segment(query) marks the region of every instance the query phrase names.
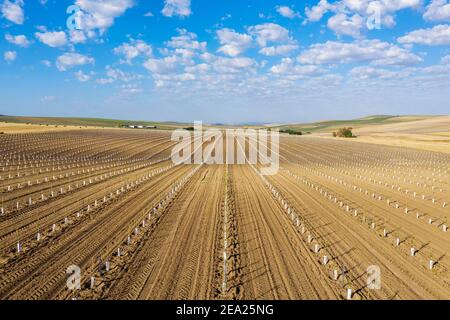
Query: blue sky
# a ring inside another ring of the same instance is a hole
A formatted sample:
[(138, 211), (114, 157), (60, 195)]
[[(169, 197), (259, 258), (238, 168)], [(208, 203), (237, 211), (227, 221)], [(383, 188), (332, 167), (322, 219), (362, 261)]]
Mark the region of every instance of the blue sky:
[[(133, 119), (220, 122), (302, 122), (325, 119), (351, 118), (373, 114), (448, 114), (450, 97), (450, 0), (340, 0), (334, 1), (212, 0), (0, 0), (0, 55), (1, 114), (45, 116), (71, 116)], [(65, 11), (71, 4), (80, 8), (75, 18), (68, 21), (72, 16)]]

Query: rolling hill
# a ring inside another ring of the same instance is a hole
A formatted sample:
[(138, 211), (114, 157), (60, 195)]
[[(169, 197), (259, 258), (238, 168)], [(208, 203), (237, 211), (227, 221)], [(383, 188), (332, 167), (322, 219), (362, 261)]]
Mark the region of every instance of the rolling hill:
[(81, 118), (73, 117), (75, 118), (55, 117), (39, 117), (17, 116), (12, 116), (0, 115), (0, 122), (24, 124), (42, 125), (49, 126), (71, 126), (94, 127), (117, 128), (130, 124), (148, 126), (155, 126), (159, 129), (167, 130), (171, 130), (186, 126), (187, 124), (172, 122), (156, 122), (144, 121), (122, 120), (111, 119), (93, 118)]
[(313, 133), (326, 132), (330, 132), (334, 131), (339, 128), (344, 127), (351, 127), (355, 129), (364, 127), (368, 127), (381, 125), (388, 124), (393, 124), (406, 122), (426, 120), (426, 119), (435, 118), (435, 116), (403, 116), (381, 115), (374, 115), (357, 119), (349, 120), (336, 120), (322, 121), (310, 123), (300, 124), (289, 124), (274, 126), (274, 128), (283, 129), (289, 129), (297, 131), (308, 132)]

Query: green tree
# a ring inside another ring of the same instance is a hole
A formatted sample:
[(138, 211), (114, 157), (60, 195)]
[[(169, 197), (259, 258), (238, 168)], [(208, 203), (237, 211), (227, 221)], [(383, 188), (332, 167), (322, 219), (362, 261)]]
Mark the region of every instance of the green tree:
[(356, 136), (353, 135), (352, 128), (348, 127), (349, 128), (345, 127), (344, 128), (340, 128), (337, 132), (333, 132), (333, 136), (336, 137), (351, 138)]

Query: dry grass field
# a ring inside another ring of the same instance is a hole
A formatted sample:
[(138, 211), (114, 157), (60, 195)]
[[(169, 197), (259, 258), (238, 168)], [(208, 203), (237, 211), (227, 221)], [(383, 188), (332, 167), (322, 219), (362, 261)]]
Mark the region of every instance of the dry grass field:
[[(342, 299), (346, 299), (350, 289), (350, 299), (450, 299), (450, 233), (447, 229), (450, 222), (450, 154), (358, 142), (353, 139), (324, 139), (316, 137), (282, 137), (280, 147), (280, 170), (275, 176), (262, 176), (254, 165), (174, 165), (170, 158), (173, 143), (169, 131), (97, 130), (85, 129), (0, 135), (0, 299)], [(67, 268), (74, 265), (81, 269), (81, 289), (69, 291)], [(371, 266), (379, 267), (381, 284), (379, 289), (370, 286)]]
[(12, 133), (15, 134), (19, 133), (44, 132), (62, 131), (80, 129), (85, 127), (73, 126), (68, 127), (52, 125), (51, 126), (32, 124), (26, 124), (12, 123), (0, 122), (0, 131), (4, 134)]
[(370, 126), (364, 126), (356, 129), (355, 132), (358, 136), (358, 141), (365, 142), (403, 147), (440, 152), (450, 153), (450, 116), (437, 116), (421, 119), (403, 117), (401, 122), (396, 123)]

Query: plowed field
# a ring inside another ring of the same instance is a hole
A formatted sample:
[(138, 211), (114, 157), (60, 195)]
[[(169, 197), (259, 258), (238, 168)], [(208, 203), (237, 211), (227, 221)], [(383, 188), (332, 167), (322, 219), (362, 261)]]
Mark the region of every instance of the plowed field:
[(280, 145), (280, 169), (275, 176), (261, 176), (258, 165), (185, 164), (175, 165), (170, 158), (172, 148), (171, 133), (162, 131), (102, 130), (87, 129), (40, 133), (7, 134), (0, 136), (0, 299), (352, 299), (450, 299), (450, 155), (436, 152), (310, 137), (282, 137)]

